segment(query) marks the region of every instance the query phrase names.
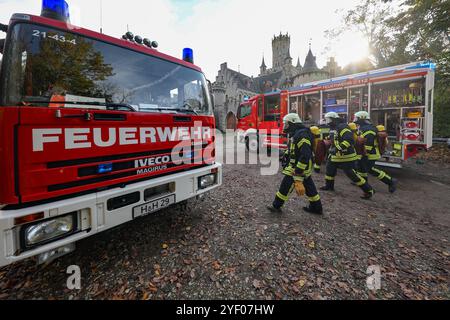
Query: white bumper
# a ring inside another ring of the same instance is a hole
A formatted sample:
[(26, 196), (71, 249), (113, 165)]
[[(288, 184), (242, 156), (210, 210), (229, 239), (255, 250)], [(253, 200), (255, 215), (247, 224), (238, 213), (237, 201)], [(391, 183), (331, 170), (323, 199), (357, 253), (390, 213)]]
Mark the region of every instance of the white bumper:
[[(179, 203), (214, 189), (222, 184), (222, 164), (216, 164), (210, 166), (128, 185), (124, 188), (118, 188), (69, 199), (16, 210), (0, 210), (0, 267), (50, 251), (61, 247), (133, 220), (133, 208), (165, 195), (175, 195), (175, 203)], [(21, 249), (20, 228), (14, 224), (15, 219), (40, 212), (44, 212), (44, 219), (61, 216), (73, 212), (79, 212), (80, 217), (79, 224), (80, 231), (66, 238), (59, 240), (25, 251)], [(141, 192), (140, 200), (124, 207), (109, 211), (107, 203), (111, 199), (137, 192)], [(198, 184), (199, 177), (209, 174), (212, 170), (217, 172), (217, 179), (215, 184), (208, 188), (200, 190)], [(144, 199), (144, 190), (168, 184), (174, 185), (174, 190), (161, 194), (156, 194), (150, 199)]]

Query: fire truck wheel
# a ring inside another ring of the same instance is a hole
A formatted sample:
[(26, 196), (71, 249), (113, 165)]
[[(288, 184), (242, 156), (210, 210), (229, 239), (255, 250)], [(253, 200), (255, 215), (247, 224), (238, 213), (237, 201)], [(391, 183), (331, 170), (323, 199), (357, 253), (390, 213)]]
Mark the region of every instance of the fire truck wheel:
[(258, 153), (259, 151), (259, 144), (258, 140), (256, 136), (245, 137), (245, 142), (247, 150), (254, 153)]

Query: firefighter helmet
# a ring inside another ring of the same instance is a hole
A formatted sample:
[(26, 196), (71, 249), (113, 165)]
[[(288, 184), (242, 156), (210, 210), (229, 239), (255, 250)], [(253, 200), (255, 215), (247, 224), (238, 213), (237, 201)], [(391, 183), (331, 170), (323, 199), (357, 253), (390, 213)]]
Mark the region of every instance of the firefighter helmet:
[(287, 115), (283, 118), (283, 123), (302, 123), (302, 122), (298, 114), (296, 113), (291, 113)]
[(352, 122), (348, 124), (349, 128), (353, 131), (357, 131), (357, 127), (356, 123)]
[(287, 115), (283, 118), (284, 127), (283, 130), (286, 134), (287, 133), (291, 124), (301, 124), (302, 122), (298, 114), (294, 113), (291, 113)]
[(310, 129), (311, 133), (315, 136), (320, 136), (321, 134), (321, 130), (320, 128), (316, 126), (314, 126), (310, 127)]
[(370, 116), (368, 112), (364, 111), (360, 111), (360, 112), (355, 113), (354, 117), (354, 121), (356, 122), (360, 120), (370, 120)]
[(325, 113), (324, 119), (325, 117), (326, 124), (330, 124), (333, 120), (334, 119), (340, 119), (339, 115), (337, 114), (339, 113), (334, 112), (330, 112), (326, 114)]

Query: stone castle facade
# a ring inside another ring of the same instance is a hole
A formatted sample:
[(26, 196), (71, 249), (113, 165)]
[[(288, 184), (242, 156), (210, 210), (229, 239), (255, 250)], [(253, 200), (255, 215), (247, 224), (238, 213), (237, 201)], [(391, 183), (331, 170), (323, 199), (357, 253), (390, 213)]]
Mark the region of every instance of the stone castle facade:
[(298, 57), (296, 66), (293, 65), (293, 60), (290, 53), (291, 38), (288, 33), (285, 35), (281, 34), (272, 38), (272, 67), (268, 69), (263, 56), (259, 75), (256, 77), (245, 75), (229, 68), (226, 62), (222, 64), (212, 88), (213, 94), (215, 98), (215, 113), (217, 124), (217, 128), (221, 130), (230, 129), (234, 129), (237, 121), (236, 117), (238, 107), (246, 98), (258, 94), (270, 92), (285, 89), (305, 83), (335, 76), (339, 73), (339, 67), (332, 57), (325, 67), (321, 69), (317, 66), (316, 59), (312, 52), (310, 47), (303, 66), (302, 66)]

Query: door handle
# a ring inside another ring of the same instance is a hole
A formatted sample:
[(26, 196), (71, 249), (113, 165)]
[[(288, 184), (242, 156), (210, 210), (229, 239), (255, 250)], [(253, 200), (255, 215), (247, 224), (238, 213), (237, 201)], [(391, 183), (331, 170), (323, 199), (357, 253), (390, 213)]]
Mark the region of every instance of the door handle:
[(71, 115), (67, 115), (63, 116), (61, 112), (61, 110), (56, 110), (55, 115), (55, 117), (59, 119), (64, 118), (79, 118), (83, 119), (87, 121), (91, 121), (93, 117), (92, 114), (87, 112), (82, 114)]

